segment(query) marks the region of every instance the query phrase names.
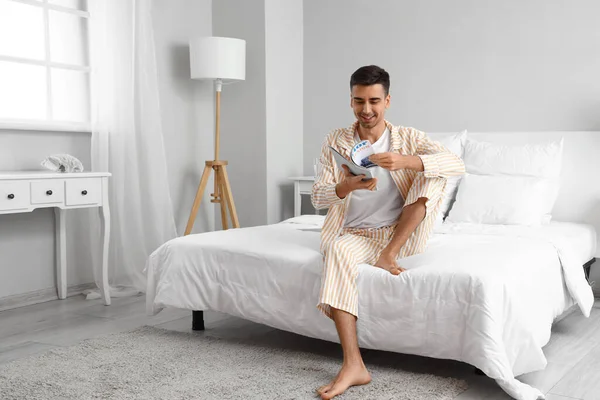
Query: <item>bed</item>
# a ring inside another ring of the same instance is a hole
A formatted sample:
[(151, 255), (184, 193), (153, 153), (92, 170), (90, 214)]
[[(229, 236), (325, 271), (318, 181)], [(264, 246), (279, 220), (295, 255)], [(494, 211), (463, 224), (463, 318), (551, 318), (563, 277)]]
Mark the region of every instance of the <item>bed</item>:
[[(569, 308), (576, 306), (588, 317), (594, 300), (582, 266), (588, 265), (596, 253), (597, 239), (594, 227), (586, 224), (552, 222), (546, 225), (534, 227), (459, 223), (445, 223), (436, 227), (425, 253), (398, 260), (407, 271), (398, 276), (368, 265), (360, 265), (358, 280), (359, 304), (358, 335), (360, 347), (462, 361), (471, 364), (493, 379), (514, 399), (543, 399), (540, 391), (519, 381), (515, 376), (545, 368), (546, 362), (542, 347), (549, 341), (552, 322)], [(162, 245), (149, 257), (146, 268), (147, 280), (147, 312), (154, 315), (167, 307), (192, 310), (215, 310), (280, 329), (319, 339), (339, 342), (333, 323), (316, 309), (323, 259), (319, 251), (319, 230), (323, 223), (323, 216), (305, 215), (270, 225), (192, 235), (174, 239)]]

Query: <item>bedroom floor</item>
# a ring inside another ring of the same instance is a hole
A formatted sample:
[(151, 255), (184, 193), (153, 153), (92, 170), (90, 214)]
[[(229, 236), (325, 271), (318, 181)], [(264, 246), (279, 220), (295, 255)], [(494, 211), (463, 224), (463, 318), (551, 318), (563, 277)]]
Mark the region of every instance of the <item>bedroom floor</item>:
[[(68, 346), (88, 338), (133, 329), (147, 324), (176, 331), (191, 331), (191, 313), (183, 310), (165, 310), (153, 317), (145, 316), (145, 296), (115, 299), (112, 306), (106, 307), (98, 300), (87, 301), (81, 295), (62, 300), (58, 300), (11, 310), (0, 312), (0, 364), (39, 353), (58, 346)], [(547, 394), (547, 400), (567, 400), (571, 399), (598, 400), (600, 391), (600, 311), (600, 298), (596, 300), (590, 319), (585, 319), (577, 309), (553, 325), (551, 341), (544, 349), (549, 364), (544, 371), (524, 375), (519, 379), (539, 388)], [(474, 374), (471, 366), (453, 361), (367, 350), (372, 353), (368, 359), (383, 363), (393, 360), (408, 370), (444, 375), (464, 379), (468, 382), (470, 388), (454, 400), (467, 400), (484, 399), (489, 400), (510, 399), (490, 378)], [(266, 334), (288, 347), (308, 349), (317, 339), (310, 339), (216, 312), (207, 311), (205, 315), (206, 331), (197, 334), (248, 340)], [(339, 347), (338, 343), (327, 344)]]

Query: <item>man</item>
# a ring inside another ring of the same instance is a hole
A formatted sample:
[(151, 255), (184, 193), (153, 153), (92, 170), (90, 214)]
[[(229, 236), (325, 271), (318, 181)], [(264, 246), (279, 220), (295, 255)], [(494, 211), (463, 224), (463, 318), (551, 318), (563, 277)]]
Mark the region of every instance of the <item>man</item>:
[[(342, 393), (350, 386), (368, 384), (372, 379), (363, 362), (358, 345), (356, 326), (358, 315), (358, 296), (356, 282), (359, 264), (366, 263), (386, 270), (396, 276), (404, 270), (395, 260), (423, 252), (433, 227), (448, 177), (465, 173), (462, 160), (417, 129), (393, 126), (384, 119), (385, 110), (390, 106), (389, 73), (376, 66), (364, 66), (354, 72), (350, 79), (351, 103), (357, 121), (349, 128), (333, 130), (326, 138), (320, 155), (321, 171), (312, 189), (312, 202), (316, 209), (329, 208), (321, 234), (321, 250), (324, 256), (324, 266), (318, 308), (334, 321), (343, 350), (343, 365), (337, 376), (329, 384), (317, 389), (322, 399), (330, 399)], [(329, 145), (349, 159), (352, 146), (362, 140), (369, 140), (376, 153), (369, 158), (375, 163), (373, 179), (363, 181), (364, 175), (354, 177), (346, 167), (341, 171), (335, 163)]]

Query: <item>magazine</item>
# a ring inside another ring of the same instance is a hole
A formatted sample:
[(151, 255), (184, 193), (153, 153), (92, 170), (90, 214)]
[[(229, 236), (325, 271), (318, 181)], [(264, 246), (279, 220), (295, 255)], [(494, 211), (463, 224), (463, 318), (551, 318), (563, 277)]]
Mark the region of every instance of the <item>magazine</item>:
[(330, 147), (336, 163), (340, 169), (343, 169), (342, 165), (347, 165), (350, 171), (354, 175), (365, 175), (364, 181), (365, 180), (374, 178), (371, 168), (378, 166), (369, 160), (370, 155), (375, 154), (371, 143), (367, 140), (363, 140), (354, 146), (351, 151), (350, 160), (347, 159), (331, 146)]

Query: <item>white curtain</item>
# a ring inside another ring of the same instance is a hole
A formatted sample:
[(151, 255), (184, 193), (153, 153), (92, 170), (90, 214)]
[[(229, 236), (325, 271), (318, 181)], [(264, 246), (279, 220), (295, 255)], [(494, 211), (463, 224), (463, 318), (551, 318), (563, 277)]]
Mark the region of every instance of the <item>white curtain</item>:
[[(152, 23), (152, 0), (96, 0), (90, 2), (90, 38), (92, 109), (92, 171), (110, 171), (109, 200), (111, 215), (111, 233), (109, 257), (109, 279), (112, 297), (145, 291), (145, 281), (143, 270), (148, 255), (163, 243), (177, 236), (168, 181), (167, 167), (161, 121), (157, 71)], [(100, 243), (97, 236), (92, 241), (95, 280), (100, 283)], [(99, 218), (94, 216), (93, 236), (98, 234)], [(88, 298), (100, 297), (96, 292), (88, 294)]]

